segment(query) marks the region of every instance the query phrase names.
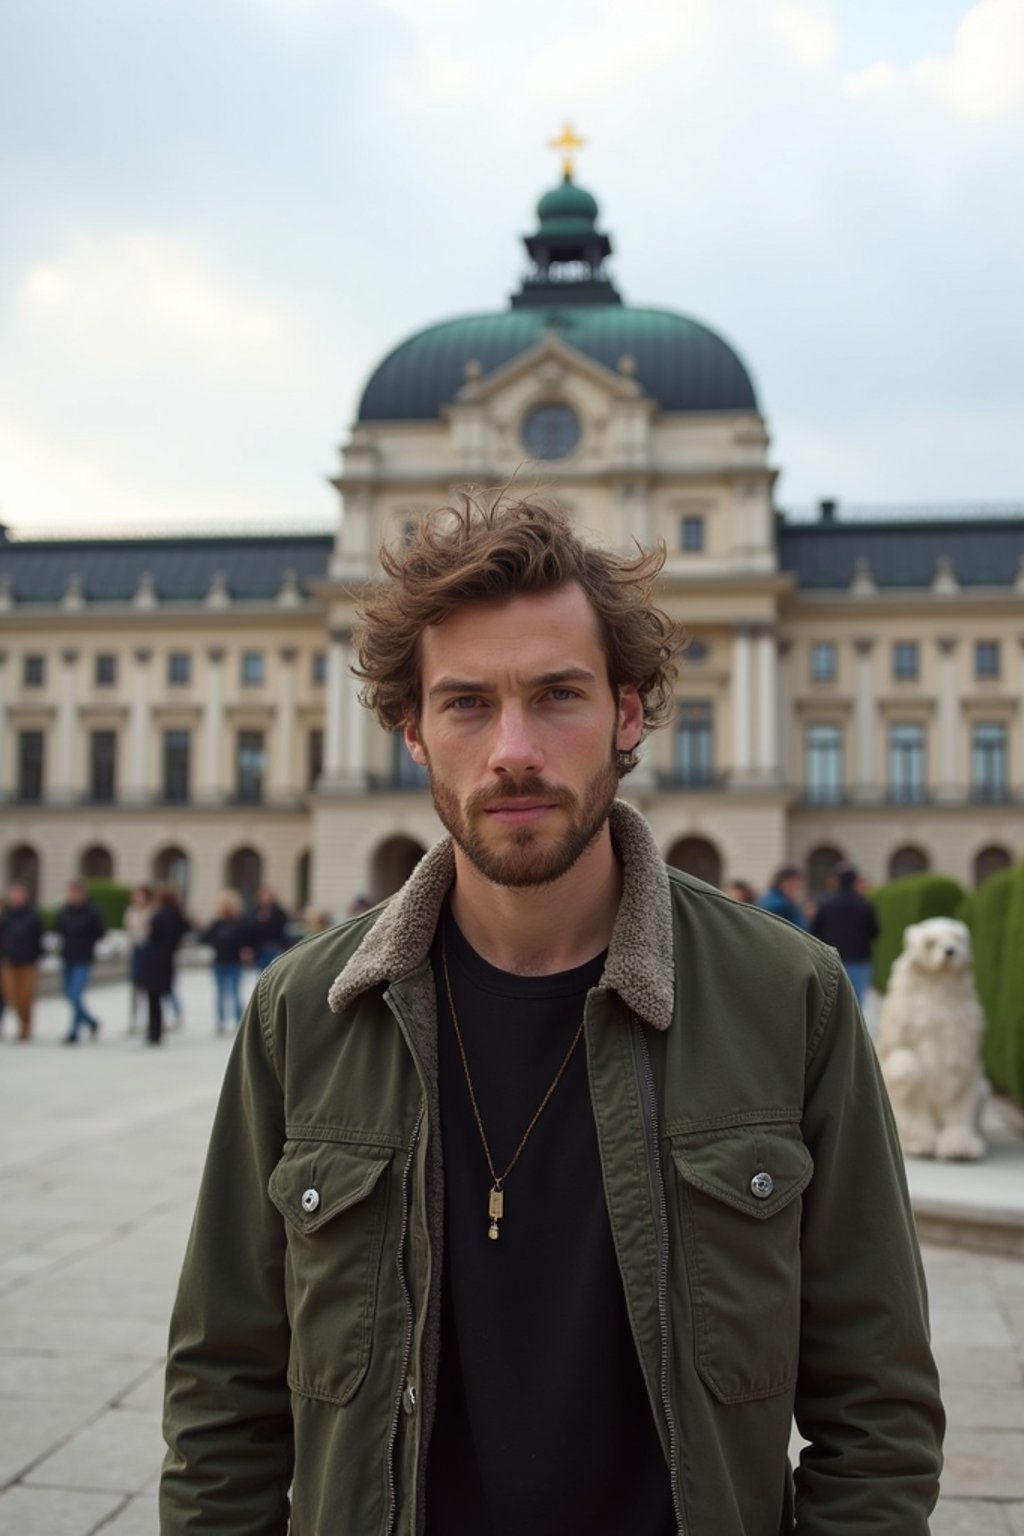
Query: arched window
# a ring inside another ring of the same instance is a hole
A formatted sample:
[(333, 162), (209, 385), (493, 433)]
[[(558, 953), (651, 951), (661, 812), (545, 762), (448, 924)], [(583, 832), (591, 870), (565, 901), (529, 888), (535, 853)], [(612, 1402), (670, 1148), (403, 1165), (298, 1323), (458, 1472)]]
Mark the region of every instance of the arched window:
[(152, 861), (152, 883), (170, 885), (176, 892), (183, 907), (187, 908), (190, 878), (190, 868), (188, 856), (180, 847), (171, 845), (158, 850)]
[(295, 908), (299, 913), (310, 904), (312, 897), (312, 854), (310, 850), (305, 850), (299, 857), (296, 863), (295, 896)]
[(8, 852), (6, 864), (6, 885), (16, 884), (24, 886), (33, 902), (38, 902), (40, 875), (40, 861), (38, 853), (32, 846), (25, 844), (18, 844)]
[(227, 860), (225, 883), (227, 887), (238, 892), (246, 906), (251, 906), (255, 903), (256, 894), (262, 884), (263, 859), (259, 852), (250, 847), (242, 847), (235, 850)]
[(371, 862), (371, 879), (373, 902), (379, 901), (395, 893), (406, 881), (426, 851), (420, 843), (408, 836), (397, 835), (384, 840), (374, 852)]
[(828, 889), (836, 867), (844, 860), (844, 856), (840, 850), (830, 845), (820, 845), (810, 852), (807, 863), (807, 884), (809, 897), (819, 897)]
[(83, 852), (80, 859), (79, 872), (82, 879), (112, 880), (114, 875), (114, 863), (113, 856), (109, 849), (101, 845), (92, 845)]
[(721, 857), (716, 847), (708, 840), (698, 836), (686, 836), (676, 841), (669, 850), (666, 862), (673, 867), (688, 873), (712, 885), (719, 886), (721, 882)]
[(980, 886), (990, 875), (1010, 867), (1013, 861), (1010, 853), (1006, 848), (999, 845), (989, 845), (980, 850), (974, 859), (974, 886)]
[(926, 851), (915, 845), (906, 844), (896, 849), (890, 857), (888, 869), (889, 879), (896, 879), (926, 872), (930, 867), (930, 860)]

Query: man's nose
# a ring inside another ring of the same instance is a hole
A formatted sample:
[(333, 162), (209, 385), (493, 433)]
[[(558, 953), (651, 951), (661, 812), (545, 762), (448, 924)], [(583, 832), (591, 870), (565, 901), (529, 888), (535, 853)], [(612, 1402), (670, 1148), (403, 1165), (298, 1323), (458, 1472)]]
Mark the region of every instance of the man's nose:
[(495, 734), (490, 757), (490, 767), (497, 773), (510, 773), (518, 776), (540, 773), (543, 763), (543, 755), (526, 711), (516, 704), (500, 710), (495, 725)]

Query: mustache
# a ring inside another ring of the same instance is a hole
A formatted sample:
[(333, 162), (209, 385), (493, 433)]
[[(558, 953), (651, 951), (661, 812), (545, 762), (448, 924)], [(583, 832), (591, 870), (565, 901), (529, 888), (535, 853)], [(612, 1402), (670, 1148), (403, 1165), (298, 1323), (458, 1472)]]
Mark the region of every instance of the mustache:
[(541, 800), (545, 803), (571, 809), (577, 804), (577, 798), (571, 790), (550, 785), (539, 777), (529, 776), (520, 780), (503, 779), (493, 786), (473, 793), (466, 802), (466, 811), (471, 815), (488, 809), (505, 801), (515, 799)]

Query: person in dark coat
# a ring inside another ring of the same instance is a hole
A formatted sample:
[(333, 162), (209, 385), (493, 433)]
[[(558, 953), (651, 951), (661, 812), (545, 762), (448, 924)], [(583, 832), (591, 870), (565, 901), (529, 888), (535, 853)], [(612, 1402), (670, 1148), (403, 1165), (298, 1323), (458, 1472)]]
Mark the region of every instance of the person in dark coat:
[(256, 967), (260, 972), (289, 946), (286, 930), (288, 918), (285, 910), (276, 899), (273, 892), (269, 887), (264, 886), (259, 889), (251, 918)]
[(213, 949), (213, 971), (216, 993), (216, 1028), (218, 1033), (224, 1033), (230, 1021), (237, 1026), (242, 1019), (241, 983), (243, 955), (251, 952), (251, 923), (243, 916), (241, 899), (234, 890), (224, 890), (218, 898), (215, 920), (200, 933), (200, 941)]
[(71, 880), (67, 886), (67, 898), (57, 915), (54, 926), (63, 943), (62, 955), (64, 974), (64, 991), (72, 1009), (68, 1032), (64, 1044), (76, 1044), (80, 1028), (84, 1025), (89, 1028), (95, 1041), (99, 1028), (99, 1021), (85, 1006), (83, 996), (90, 978), (96, 945), (105, 932), (105, 925), (98, 907), (89, 899), (85, 885), (80, 880)]
[(147, 997), (148, 1011), (147, 1044), (160, 1044), (163, 1032), (162, 998), (172, 991), (174, 983), (174, 957), (180, 943), (189, 926), (183, 915), (175, 893), (169, 886), (157, 887), (155, 904), (150, 921), (149, 934), (143, 946), (138, 968), (139, 984)]
[(19, 1040), (31, 1039), (32, 1012), (38, 981), (39, 960), (43, 951), (41, 918), (24, 885), (14, 884), (9, 888), (6, 906), (0, 919), (0, 974), (2, 978), (3, 1000), (17, 1012), (19, 1023)]
[(837, 868), (837, 888), (821, 899), (811, 924), (811, 933), (836, 949), (853, 985), (862, 1008), (870, 985), (872, 970), (872, 946), (879, 932), (878, 919), (873, 905), (857, 888), (858, 873), (852, 864), (842, 863)]

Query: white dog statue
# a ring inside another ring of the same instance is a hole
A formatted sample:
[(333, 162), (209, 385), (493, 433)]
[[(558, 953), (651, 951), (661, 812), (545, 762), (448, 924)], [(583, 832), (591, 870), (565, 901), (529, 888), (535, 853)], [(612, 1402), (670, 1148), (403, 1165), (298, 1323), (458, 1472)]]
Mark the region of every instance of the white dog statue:
[(978, 1130), (979, 1113), (988, 1087), (980, 1066), (980, 1044), (985, 1021), (972, 976), (970, 933), (963, 923), (939, 916), (906, 927), (902, 952), (894, 964), (880, 1011), (878, 1053), (905, 1155), (965, 1161), (983, 1157), (987, 1147)]

